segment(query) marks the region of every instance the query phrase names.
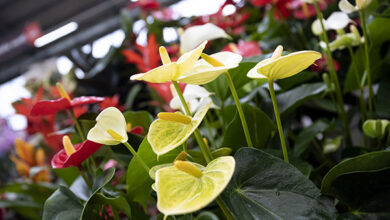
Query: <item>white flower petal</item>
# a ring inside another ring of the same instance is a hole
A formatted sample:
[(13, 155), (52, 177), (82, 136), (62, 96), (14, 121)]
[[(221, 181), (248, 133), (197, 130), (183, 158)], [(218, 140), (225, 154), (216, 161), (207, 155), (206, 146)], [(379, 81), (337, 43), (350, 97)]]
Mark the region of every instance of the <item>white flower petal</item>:
[(341, 0), (338, 5), (340, 10), (343, 12), (347, 13), (351, 13), (352, 12), (357, 11), (357, 8), (350, 3), (349, 4), (348, 0)]
[(203, 42), (203, 41), (216, 39), (221, 38), (230, 38), (228, 34), (222, 29), (213, 24), (209, 23), (207, 23), (208, 24), (194, 26), (187, 28), (184, 32), (180, 37), (180, 53), (184, 53), (193, 49)]
[(326, 25), (328, 30), (330, 29), (334, 30), (343, 29), (351, 22), (353, 22), (349, 18), (347, 14), (343, 12), (333, 12), (326, 21)]

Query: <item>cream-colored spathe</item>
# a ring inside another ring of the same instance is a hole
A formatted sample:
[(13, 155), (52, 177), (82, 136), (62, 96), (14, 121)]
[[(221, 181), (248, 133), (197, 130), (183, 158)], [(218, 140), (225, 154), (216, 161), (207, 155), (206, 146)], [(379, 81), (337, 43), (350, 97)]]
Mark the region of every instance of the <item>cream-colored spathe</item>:
[[(184, 54), (175, 62), (166, 63), (145, 73), (141, 73), (131, 76), (130, 80), (141, 80), (150, 82), (155, 83), (162, 83), (172, 81), (177, 81), (177, 78), (191, 70), (200, 56), (208, 41), (205, 41), (196, 48)], [(167, 56), (167, 54), (160, 54), (161, 58)]]
[(230, 52), (220, 52), (210, 55), (210, 56), (218, 61), (224, 65), (222, 66), (214, 67), (203, 59), (198, 60), (190, 71), (184, 74), (178, 78), (178, 81), (189, 84), (197, 85), (201, 85), (206, 84), (214, 80), (223, 73), (238, 66), (242, 59), (242, 56), (238, 54)]
[[(199, 126), (207, 112), (212, 102), (202, 103), (202, 106), (191, 119), (191, 123), (187, 124), (182, 123), (178, 122), (160, 119), (155, 120), (150, 126), (147, 138), (154, 152), (158, 155), (162, 155), (174, 149), (184, 143), (195, 130)], [(177, 112), (178, 115), (182, 113)]]
[(190, 213), (201, 209), (213, 201), (225, 188), (229, 182), (234, 172), (235, 166), (235, 161), (233, 157), (229, 156), (223, 156), (212, 161), (205, 167), (195, 163), (192, 163), (202, 171), (202, 176), (198, 178), (178, 169), (174, 166), (170, 166), (158, 169), (155, 175), (155, 184), (154, 186), (157, 192), (158, 201), (157, 202), (157, 207), (159, 211), (166, 215), (174, 215)]
[(283, 50), (283, 46), (278, 46), (274, 53), (272, 57), (264, 60), (260, 62), (253, 68), (247, 73), (247, 77), (252, 78), (267, 78), (268, 80), (281, 79), (289, 77), (294, 75), (302, 71), (314, 63), (317, 59), (321, 58), (321, 53), (314, 51), (303, 51), (291, 53), (285, 56), (280, 56)]
[[(109, 107), (104, 110), (97, 116), (96, 121), (96, 125), (88, 132), (87, 139), (97, 143), (108, 145), (116, 145), (122, 143), (127, 142), (128, 138), (126, 128), (126, 121), (122, 113), (117, 108), (113, 107)], [(109, 129), (113, 131), (122, 137), (122, 140), (118, 140), (113, 137), (107, 132)]]

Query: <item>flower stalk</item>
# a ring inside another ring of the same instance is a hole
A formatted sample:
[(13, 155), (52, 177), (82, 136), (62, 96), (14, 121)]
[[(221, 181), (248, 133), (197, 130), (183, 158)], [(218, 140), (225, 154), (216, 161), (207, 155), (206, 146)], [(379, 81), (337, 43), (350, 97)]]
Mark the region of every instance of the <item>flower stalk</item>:
[(144, 161), (137, 153), (134, 149), (128, 142), (124, 142), (123, 145), (126, 146), (126, 147), (140, 163), (147, 173), (149, 173), (150, 168), (148, 167)]
[(277, 123), (278, 131), (282, 148), (284, 161), (288, 163), (289, 163), (289, 161), (287, 149), (286, 145), (285, 140), (284, 134), (281, 122), (279, 111), (278, 107), (274, 90), (273, 81), (274, 83), (273, 79), (269, 79), (268, 82), (269, 86), (269, 90), (273, 105), (275, 117)]
[(340, 85), (337, 74), (335, 68), (331, 51), (329, 44), (329, 40), (327, 35), (325, 26), (323, 20), (323, 15), (319, 8), (317, 1), (313, 1), (317, 16), (320, 22), (322, 30), (322, 34), (326, 47), (325, 52), (326, 50), (326, 60), (328, 64), (330, 71), (330, 77), (333, 82), (335, 85), (335, 91), (338, 108), (339, 115), (343, 123), (344, 131), (346, 135), (347, 145), (352, 145), (352, 141), (350, 133), (349, 126), (346, 114), (344, 107), (344, 102), (342, 94)]

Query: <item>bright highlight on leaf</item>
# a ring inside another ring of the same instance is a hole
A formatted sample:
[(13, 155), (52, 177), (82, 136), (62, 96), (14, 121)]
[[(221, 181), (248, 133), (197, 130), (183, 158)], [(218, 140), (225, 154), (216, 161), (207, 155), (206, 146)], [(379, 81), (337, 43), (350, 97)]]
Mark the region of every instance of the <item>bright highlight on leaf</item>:
[(65, 151), (68, 156), (71, 156), (75, 151), (75, 149), (72, 144), (71, 141), (67, 135), (66, 135), (62, 137), (64, 138), (63, 139), (62, 141)]
[(271, 58), (266, 59), (260, 62), (253, 68), (247, 73), (247, 77), (252, 78), (267, 78), (268, 80), (281, 79), (289, 77), (294, 75), (302, 71), (314, 63), (317, 59), (321, 58), (321, 53), (314, 51), (301, 51), (289, 54), (285, 56), (280, 56), (283, 50), (283, 46), (278, 46), (274, 52)]
[(186, 141), (199, 125), (206, 114), (211, 104), (210, 102), (209, 102), (202, 105), (202, 106), (191, 119), (191, 123), (186, 124), (181, 121), (179, 121), (160, 119), (155, 120), (150, 126), (147, 138), (153, 150), (157, 155), (161, 155), (166, 153), (174, 149)]
[(157, 115), (157, 117), (160, 119), (175, 122), (177, 122), (185, 124), (190, 124), (191, 122), (191, 117), (183, 115), (183, 114), (179, 112), (175, 113), (167, 112), (162, 112)]
[(221, 52), (210, 55), (202, 54), (202, 59), (197, 61), (191, 70), (186, 73), (178, 78), (178, 81), (189, 84), (200, 85), (208, 83), (212, 81), (222, 74), (230, 69), (234, 68), (238, 66), (242, 59), (241, 55), (230, 52)]
[(108, 145), (116, 145), (122, 143), (127, 142), (128, 138), (127, 133), (127, 125), (124, 117), (118, 109), (114, 107), (109, 107), (104, 110), (97, 116), (96, 121), (96, 125), (88, 132), (87, 139), (97, 143)]
[(176, 161), (174, 166), (163, 167), (157, 170), (155, 186), (157, 193), (158, 200), (157, 204), (158, 210), (166, 215), (173, 215), (190, 213), (198, 210), (206, 206), (210, 203), (222, 192), (229, 182), (233, 174), (235, 167), (235, 161), (233, 157), (229, 156), (223, 156), (225, 157), (220, 157), (210, 162), (207, 167), (204, 167), (195, 163), (184, 161)]

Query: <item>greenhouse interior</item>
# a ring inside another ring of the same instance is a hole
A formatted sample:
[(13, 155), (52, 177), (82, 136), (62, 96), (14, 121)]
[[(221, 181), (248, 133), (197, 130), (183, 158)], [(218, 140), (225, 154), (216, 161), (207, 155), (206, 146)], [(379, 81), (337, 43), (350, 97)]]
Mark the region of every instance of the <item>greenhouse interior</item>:
[(390, 0), (66, 0), (0, 0), (0, 220), (282, 220), (387, 220), (390, 216)]

